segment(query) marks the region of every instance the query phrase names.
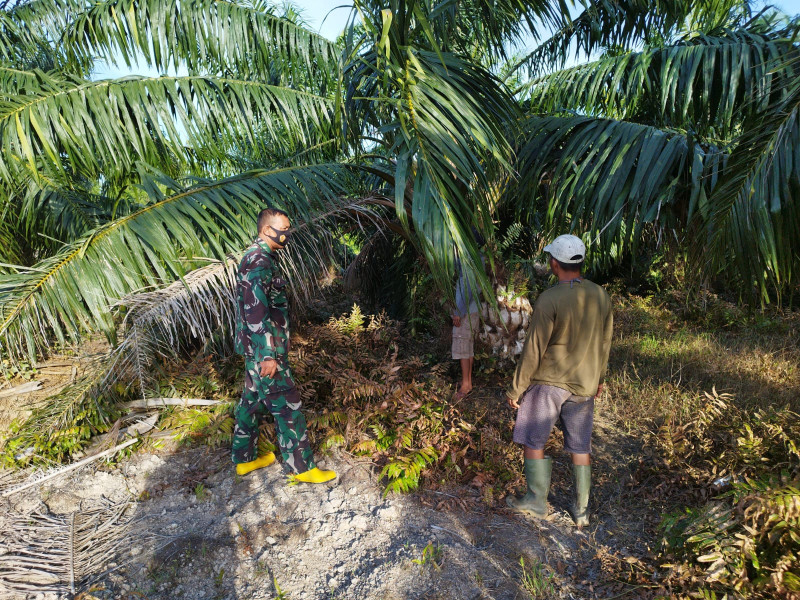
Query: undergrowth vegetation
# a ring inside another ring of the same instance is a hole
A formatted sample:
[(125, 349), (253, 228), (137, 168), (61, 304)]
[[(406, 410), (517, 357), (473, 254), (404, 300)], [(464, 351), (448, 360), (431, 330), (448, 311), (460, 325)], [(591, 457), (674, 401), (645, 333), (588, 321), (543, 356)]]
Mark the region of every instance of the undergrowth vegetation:
[(615, 421), (642, 440), (642, 457), (633, 475), (633, 488), (639, 501), (653, 500), (668, 509), (660, 525), (661, 549), (652, 559), (672, 597), (714, 598), (735, 597), (800, 599), (800, 383), (797, 315), (744, 314), (739, 308), (714, 296), (704, 299), (705, 307), (671, 295), (658, 298), (617, 298), (615, 341), (609, 371), (610, 400), (605, 407)]
[(93, 437), (110, 432), (121, 417), (118, 397), (112, 397), (113, 392), (104, 396), (83, 395), (81, 391), (91, 388), (96, 382), (96, 377), (88, 375), (65, 387), (59, 394), (48, 399), (46, 403), (34, 409), (29, 417), (22, 421), (17, 420), (11, 423), (8, 432), (0, 433), (0, 464), (10, 467), (32, 464), (45, 465), (57, 464), (72, 457), (83, 450), (91, 441)]
[[(447, 376), (448, 363), (427, 363), (423, 360), (425, 344), (413, 339), (400, 323), (381, 315), (364, 316), (355, 305), (350, 314), (330, 321), (326, 325), (311, 326), (297, 345), (295, 370), (304, 400), (309, 408), (311, 429), (320, 448), (339, 446), (356, 455), (369, 456), (378, 467), (386, 485), (385, 492), (404, 492), (416, 489), (424, 476), (431, 482), (458, 481), (472, 477), (480, 464), (480, 448), (488, 442), (482, 434), (486, 409), (480, 411), (449, 402), (453, 389)], [(501, 473), (512, 465), (499, 463), (497, 470)]]
[[(640, 450), (640, 459), (631, 466), (629, 487), (636, 504), (664, 511), (636, 535), (651, 538), (653, 551), (635, 582), (621, 570), (608, 575), (677, 597), (700, 598), (747, 597), (795, 600), (800, 597), (800, 360), (798, 315), (774, 313), (749, 314), (715, 296), (689, 301), (673, 292), (654, 297), (626, 295), (612, 285), (615, 305), (615, 335), (605, 393), (596, 406), (599, 415)], [(489, 509), (501, 507), (503, 497), (521, 482), (521, 452), (511, 441), (513, 416), (500, 397), (514, 367), (480, 350), (476, 363), (476, 393), (457, 404), (451, 400), (457, 370), (446, 354), (447, 318), (433, 307), (423, 332), (383, 313), (367, 314), (356, 304), (344, 310), (344, 299), (328, 319), (305, 324), (294, 334), (291, 361), (304, 403), (314, 448), (322, 454), (332, 449), (372, 461), (387, 493), (472, 487), (472, 497)], [(161, 411), (157, 428), (172, 431), (177, 441), (226, 448), (231, 441), (234, 406), (240, 392), (244, 369), (239, 357), (198, 347), (190, 357), (163, 365), (156, 392), (163, 397), (212, 398), (223, 402), (210, 408), (169, 408)], [(34, 412), (28, 422), (15, 424), (3, 451), (6, 464), (52, 463), (85, 451), (99, 433), (109, 437), (126, 425), (121, 404), (133, 398), (125, 387), (117, 387), (115, 396), (75, 406), (54, 401)], [(259, 441), (260, 451), (275, 450), (273, 423), (265, 422)], [(465, 505), (461, 499), (447, 500), (447, 506)], [(557, 441), (548, 449), (560, 454)]]
[(663, 521), (663, 556), (672, 560), (670, 578), (677, 589), (693, 589), (698, 587), (710, 597), (716, 592), (721, 596), (732, 591), (751, 597), (796, 599), (800, 592), (800, 415), (784, 407), (768, 407), (748, 413), (735, 406), (728, 394), (706, 393), (692, 420), (682, 423), (666, 423), (647, 438), (654, 451), (653, 465), (660, 479), (673, 485), (677, 495), (694, 496), (696, 500), (687, 499), (690, 507), (665, 517)]

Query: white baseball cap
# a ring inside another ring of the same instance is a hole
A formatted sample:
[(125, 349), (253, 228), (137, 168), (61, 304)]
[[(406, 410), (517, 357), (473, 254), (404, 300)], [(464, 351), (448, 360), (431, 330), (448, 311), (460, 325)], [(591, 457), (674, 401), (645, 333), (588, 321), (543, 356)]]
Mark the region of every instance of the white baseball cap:
[(573, 235), (566, 234), (559, 236), (548, 245), (544, 247), (544, 251), (549, 253), (552, 257), (562, 263), (569, 264), (579, 263), (585, 260), (586, 249), (584, 244), (581, 239)]

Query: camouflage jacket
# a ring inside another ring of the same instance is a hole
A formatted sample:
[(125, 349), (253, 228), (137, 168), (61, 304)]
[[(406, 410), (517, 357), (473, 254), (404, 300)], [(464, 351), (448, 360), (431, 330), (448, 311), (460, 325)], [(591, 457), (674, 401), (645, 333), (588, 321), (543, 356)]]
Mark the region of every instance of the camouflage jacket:
[(271, 358), (282, 364), (286, 364), (289, 345), (289, 329), (288, 306), (286, 291), (286, 281), (281, 277), (277, 268), (275, 254), (263, 240), (257, 238), (245, 252), (238, 269), (236, 280), (237, 307), (235, 351), (256, 362)]

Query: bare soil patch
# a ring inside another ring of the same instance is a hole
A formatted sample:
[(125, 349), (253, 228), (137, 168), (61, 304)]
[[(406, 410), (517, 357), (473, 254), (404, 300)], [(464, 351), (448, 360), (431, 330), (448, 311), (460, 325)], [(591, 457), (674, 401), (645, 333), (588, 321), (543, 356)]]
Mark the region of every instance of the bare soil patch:
[[(584, 530), (575, 530), (565, 509), (569, 502), (569, 464), (566, 456), (558, 455), (551, 495), (552, 521), (534, 522), (486, 505), (479, 488), (471, 485), (384, 497), (371, 464), (336, 451), (322, 461), (339, 472), (339, 479), (324, 486), (288, 486), (283, 468), (276, 464), (242, 478), (236, 477), (225, 449), (173, 447), (139, 452), (117, 466), (83, 470), (12, 497), (4, 509), (5, 517), (44, 508), (53, 515), (66, 515), (108, 502), (131, 502), (129, 516), (134, 520), (127, 536), (119, 541), (117, 556), (81, 583), (95, 598), (202, 599), (254, 599), (289, 598), (391, 599), (432, 598), (489, 598), (506, 599), (534, 597), (526, 588), (534, 568), (547, 598), (593, 598), (630, 588), (607, 581), (602, 572), (610, 563), (637, 559), (649, 550), (636, 515), (625, 507), (624, 484), (632, 441), (619, 439), (608, 424), (601, 421), (598, 432), (597, 488), (594, 525)], [(26, 598), (56, 598), (57, 594), (31, 594)]]

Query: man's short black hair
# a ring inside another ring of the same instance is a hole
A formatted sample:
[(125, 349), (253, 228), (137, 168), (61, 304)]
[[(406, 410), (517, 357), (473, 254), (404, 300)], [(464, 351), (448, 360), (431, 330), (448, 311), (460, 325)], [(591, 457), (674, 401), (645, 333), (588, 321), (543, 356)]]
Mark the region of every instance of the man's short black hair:
[(571, 272), (576, 271), (580, 272), (583, 268), (585, 260), (581, 260), (580, 262), (572, 263), (565, 263), (556, 259), (552, 255), (549, 257), (556, 261), (560, 268), (566, 271)]
[(257, 220), (257, 229), (260, 233), (264, 226), (268, 224), (268, 221), (275, 217), (282, 216), (289, 218), (288, 214), (286, 212), (279, 209), (269, 207), (262, 210), (259, 214)]

